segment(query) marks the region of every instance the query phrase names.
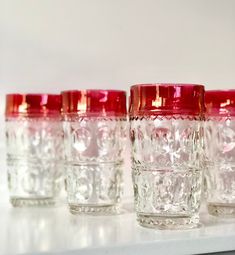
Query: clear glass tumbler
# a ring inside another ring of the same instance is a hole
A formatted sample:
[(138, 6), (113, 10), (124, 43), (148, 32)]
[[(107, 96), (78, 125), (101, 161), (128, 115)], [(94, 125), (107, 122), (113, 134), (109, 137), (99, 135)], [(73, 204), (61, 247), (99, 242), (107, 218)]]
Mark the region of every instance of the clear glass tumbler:
[(206, 136), (205, 142), (208, 162), (207, 172), (205, 172), (206, 188), (207, 204), (209, 213), (216, 216), (235, 217), (235, 90), (229, 90), (227, 91), (206, 91), (206, 97), (205, 95), (207, 111), (205, 124)]
[(126, 137), (126, 94), (124, 91), (104, 90), (84, 90), (80, 91), (68, 91), (62, 92), (63, 111), (64, 119), (64, 134), (66, 169), (67, 196), (70, 212), (74, 214), (80, 213), (99, 214), (115, 213), (118, 211), (120, 199), (122, 192), (122, 183), (124, 152)]
[(10, 195), (10, 200), (13, 206), (23, 206), (46, 205), (54, 204), (56, 199), (60, 192), (63, 184), (63, 133), (61, 117), (61, 95), (35, 94), (10, 94), (6, 96), (6, 143), (7, 155), (8, 183)]
[(201, 200), (201, 196), (203, 176), (203, 134), (202, 121), (204, 117), (204, 88), (202, 85), (176, 84), (147, 84), (143, 85), (135, 85), (131, 87), (130, 107), (129, 111), (130, 119), (130, 136), (132, 144), (132, 172), (137, 219), (140, 225), (153, 228), (166, 229), (193, 228), (199, 225), (199, 211)]

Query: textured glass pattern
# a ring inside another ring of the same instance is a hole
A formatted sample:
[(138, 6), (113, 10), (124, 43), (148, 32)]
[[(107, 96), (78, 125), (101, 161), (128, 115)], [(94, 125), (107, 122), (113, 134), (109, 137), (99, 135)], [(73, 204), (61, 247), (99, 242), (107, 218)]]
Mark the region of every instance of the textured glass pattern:
[(208, 160), (208, 166), (207, 170), (205, 174), (206, 182), (206, 192), (209, 212), (214, 215), (229, 216), (235, 216), (235, 119), (218, 117), (215, 117), (205, 122), (206, 138), (206, 149)]
[(10, 118), (6, 123), (6, 136), (7, 154), (8, 176), (8, 182), (11, 201), (14, 206), (33, 205), (40, 205), (51, 204), (55, 202), (54, 200), (61, 190), (63, 182), (63, 136), (62, 123), (59, 119), (39, 118)]
[(178, 119), (166, 117), (147, 117), (145, 118), (131, 118), (131, 124), (130, 135), (132, 143), (132, 169), (136, 210), (138, 219), (141, 225), (150, 227), (169, 228), (190, 227), (196, 226), (199, 221), (198, 215), (201, 197), (203, 156), (202, 143), (203, 131), (200, 120)]
[(122, 191), (122, 178), (123, 156), (126, 139), (126, 119), (116, 118), (86, 117), (79, 117), (71, 117), (64, 121), (64, 125), (66, 156), (67, 187), (68, 201), (71, 213), (105, 213), (116, 211), (117, 207)]

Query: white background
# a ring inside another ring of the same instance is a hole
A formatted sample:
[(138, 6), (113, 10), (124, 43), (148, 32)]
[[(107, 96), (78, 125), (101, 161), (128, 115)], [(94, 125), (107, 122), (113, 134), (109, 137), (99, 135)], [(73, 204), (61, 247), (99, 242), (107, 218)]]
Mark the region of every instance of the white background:
[[(65, 89), (94, 88), (116, 88), (128, 90), (130, 85), (137, 83), (156, 82), (188, 82), (205, 84), (209, 89), (216, 88), (234, 88), (235, 80), (235, 0), (229, 0), (133, 0), (12, 0), (0, 0), (0, 144), (2, 149), (4, 142), (4, 103), (5, 93), (16, 92), (58, 92)], [(0, 153), (3, 163), (4, 153), (1, 149)], [(5, 183), (5, 176), (0, 182)], [(0, 169), (3, 174), (6, 169)]]

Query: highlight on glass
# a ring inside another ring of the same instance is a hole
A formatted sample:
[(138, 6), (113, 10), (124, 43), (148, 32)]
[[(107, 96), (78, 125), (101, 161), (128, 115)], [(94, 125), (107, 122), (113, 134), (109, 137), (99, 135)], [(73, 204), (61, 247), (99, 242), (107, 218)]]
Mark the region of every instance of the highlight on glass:
[(122, 195), (124, 151), (126, 140), (126, 94), (124, 91), (112, 90), (76, 90), (74, 91), (66, 91), (62, 92), (65, 154), (67, 192), (67, 196), (70, 212), (74, 214), (80, 213), (97, 214), (101, 214), (118, 213), (120, 201)]
[(59, 195), (64, 183), (63, 172), (63, 134), (61, 118), (61, 96), (49, 94), (8, 94), (6, 97), (6, 110), (5, 114), (6, 124), (6, 141), (7, 157), (8, 183), (10, 195), (10, 200), (13, 206), (31, 206), (50, 205), (55, 203)]
[(206, 133), (205, 140), (207, 160), (207, 169), (205, 173), (207, 205), (209, 213), (215, 216), (230, 217), (235, 217), (235, 90), (229, 90), (225, 91), (219, 90), (214, 90), (210, 91), (206, 91), (205, 97), (206, 107), (207, 109), (205, 127)]
[(135, 204), (135, 208), (137, 215), (137, 219), (140, 225), (147, 227), (163, 229), (176, 229), (193, 228), (199, 226), (199, 210), (201, 202), (204, 163), (203, 134), (202, 121), (204, 117), (205, 108), (204, 103), (204, 86), (191, 84), (140, 84), (131, 87), (130, 106), (129, 110), (130, 124), (130, 137), (132, 145), (132, 174), (134, 190)]

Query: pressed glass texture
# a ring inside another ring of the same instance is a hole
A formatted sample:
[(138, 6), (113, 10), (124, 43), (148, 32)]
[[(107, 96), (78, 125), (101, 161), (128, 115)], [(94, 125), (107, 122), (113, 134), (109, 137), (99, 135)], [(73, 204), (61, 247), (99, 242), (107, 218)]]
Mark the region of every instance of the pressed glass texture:
[[(60, 108), (57, 104), (52, 113), (49, 117), (47, 105), (45, 104), (44, 109), (41, 101), (36, 99), (41, 99), (47, 104), (48, 95), (22, 95), (16, 94), (7, 96), (6, 121), (6, 139), (7, 155), (8, 183), (11, 203), (15, 206), (24, 206), (45, 205), (54, 204), (60, 192), (64, 182), (63, 175), (63, 136), (62, 123), (60, 117)], [(53, 95), (58, 103), (60, 99), (60, 96)], [(33, 115), (32, 108), (29, 101), (34, 104)], [(43, 111), (37, 111), (39, 106)], [(20, 112), (19, 107), (21, 111), (24, 107), (24, 111)], [(36, 102), (33, 100), (35, 96)]]
[(67, 193), (68, 201), (71, 213), (106, 214), (118, 212), (120, 199), (122, 194), (124, 150), (126, 139), (126, 109), (125, 102), (125, 94), (121, 90), (120, 99), (124, 105), (117, 106), (119, 99), (117, 95), (118, 91), (97, 91), (90, 90), (86, 91), (80, 91), (64, 92), (64, 134), (66, 165), (66, 173)]
[(229, 217), (235, 217), (235, 90), (229, 91), (206, 91), (207, 119), (205, 123), (206, 137), (205, 141), (207, 156), (207, 171), (205, 172), (207, 204), (209, 213), (216, 216)]
[[(155, 95), (155, 98), (161, 98), (158, 104), (154, 101), (145, 104), (150, 110), (141, 111), (130, 109), (130, 120), (131, 124), (130, 131), (130, 136), (132, 144), (132, 175), (134, 188), (135, 204), (137, 215), (137, 219), (142, 226), (164, 229), (169, 229), (190, 228), (198, 226), (199, 222), (199, 210), (201, 202), (201, 195), (203, 175), (203, 130), (201, 121), (203, 117), (203, 100), (200, 95), (203, 90), (203, 86), (197, 86), (195, 91), (199, 94), (194, 93), (193, 85), (184, 87), (180, 86), (167, 84), (161, 85), (157, 85), (141, 85), (132, 87), (132, 95), (136, 94), (135, 89), (139, 90), (139, 94), (143, 93), (142, 88), (146, 91), (149, 86), (156, 91), (164, 91), (163, 95)], [(193, 112), (193, 107), (187, 108), (186, 99), (181, 100), (181, 97), (187, 89), (187, 95), (192, 97), (197, 96), (193, 99), (199, 107)], [(179, 107), (174, 107), (173, 101), (176, 101)], [(167, 104), (167, 96), (172, 95)], [(186, 111), (191, 114), (185, 115)], [(142, 97), (141, 102), (145, 101)], [(135, 97), (131, 100), (137, 100)], [(160, 104), (164, 101), (164, 105)]]

